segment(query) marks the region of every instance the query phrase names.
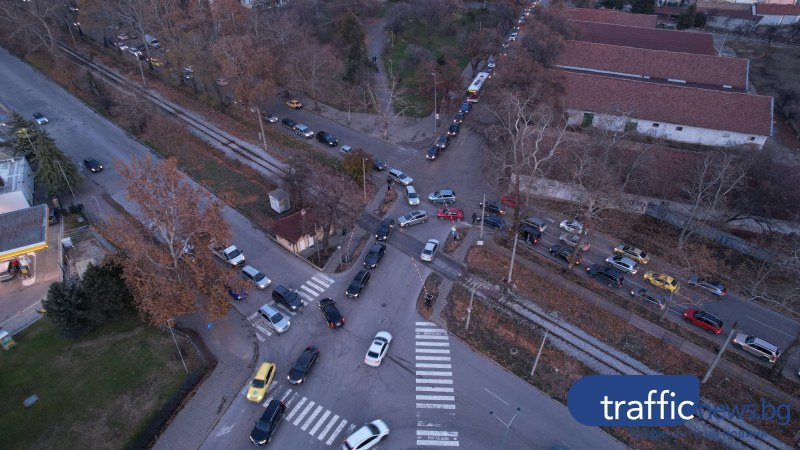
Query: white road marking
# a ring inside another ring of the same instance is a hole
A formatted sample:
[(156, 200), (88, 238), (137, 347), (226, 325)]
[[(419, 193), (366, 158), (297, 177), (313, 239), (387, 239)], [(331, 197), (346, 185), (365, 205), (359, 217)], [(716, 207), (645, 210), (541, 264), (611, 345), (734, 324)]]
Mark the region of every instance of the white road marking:
[(339, 418), (339, 416), (338, 415), (334, 415), (332, 419), (319, 435), (318, 440), (322, 441), (335, 423)]
[(453, 437), (458, 438), (458, 432), (447, 431), (427, 430), (417, 430), (417, 436), (432, 436), (449, 437)]
[(415, 374), (417, 376), (433, 376), (452, 377), (452, 372), (442, 371), (416, 371)]
[(325, 290), (325, 289), (313, 283), (312, 284), (310, 280), (301, 286), (301, 287), (310, 293), (316, 296), (320, 294), (321, 292)]
[(313, 401), (309, 401), (309, 403), (302, 412), (303, 413), (299, 414), (293, 423), (293, 425), (297, 426), (302, 420), (308, 412), (312, 409), (315, 404), (315, 402)]
[(420, 348), (416, 348), (415, 351), (416, 353), (420, 353), (441, 354), (449, 354), (451, 350), (447, 349), (436, 349)]
[(416, 363), (416, 368), (423, 368), (444, 369), (451, 369), (451, 364), (438, 364), (420, 363)]
[(416, 355), (416, 359), (418, 360), (425, 361), (449, 361), (452, 359), (448, 356), (434, 356)]
[(416, 395), (416, 400), (440, 401), (455, 401), (453, 396), (445, 396), (425, 395)]
[(415, 322), (415, 325), (418, 326), (427, 326), (434, 327), (438, 326), (435, 323), (426, 321), (418, 321), (420, 322)]
[(319, 404), (317, 407), (307, 420), (303, 425), (301, 428), (301, 430), (305, 431), (310, 425), (314, 420), (318, 414), (322, 411), (323, 407)]
[(421, 335), (419, 334), (415, 337), (418, 339), (426, 339), (441, 340), (445, 340), (449, 339), (449, 335), (437, 335), (429, 334)]
[(296, 407), (292, 409), (292, 410), (286, 418), (287, 421), (291, 421), (291, 420), (294, 416), (300, 409), (305, 403), (307, 399), (307, 397), (303, 397)]
[(326, 409), (323, 415), (317, 423), (309, 432), (312, 436), (316, 433), (318, 429), (322, 426), (327, 418), (331, 413), (331, 411)]
[(429, 440), (417, 440), (416, 443), (417, 446), (448, 446), (455, 447), (459, 446), (459, 441), (451, 441)]
[(267, 336), (271, 336), (273, 332), (269, 329), (263, 326), (258, 323), (253, 323), (254, 328), (267, 335)]
[(290, 393), (291, 395), (292, 389), (288, 389), (281, 399), (281, 401), (283, 401), (285, 403), (286, 398)]
[(416, 391), (423, 392), (443, 392), (450, 393), (454, 392), (454, 388), (440, 387), (439, 387), (416, 386)]
[(259, 313), (257, 310), (256, 312), (247, 317), (248, 320), (252, 320), (254, 318), (259, 315)]
[(760, 324), (764, 326), (772, 329), (788, 337), (793, 338), (794, 338), (794, 335), (789, 334), (768, 324), (761, 321), (757, 320), (750, 316), (744, 316), (747, 318)]
[(216, 437), (220, 437), (226, 434), (230, 433), (230, 432), (234, 427), (236, 425), (230, 425), (222, 428), (216, 435)]
[(445, 334), (446, 336), (447, 332), (445, 330), (439, 329), (438, 329), (437, 329), (416, 328), (414, 333), (422, 333), (441, 334)]
[(415, 383), (422, 384), (453, 384), (453, 380), (449, 379), (429, 379), (417, 378)]
[(310, 293), (310, 294), (300, 291), (298, 291), (299, 294), (310, 301), (311, 301), (319, 295), (320, 294), (316, 292), (309, 289), (304, 286), (301, 287)]
[(348, 422), (347, 421), (343, 419), (333, 432), (326, 443), (326, 445), (331, 445), (336, 436), (340, 433), (342, 429), (346, 426)]
[(312, 279), (316, 279), (318, 278), (326, 281), (330, 284), (329, 285), (334, 283), (336, 281), (335, 280), (321, 273), (315, 274), (317, 275), (312, 276)]
[(422, 346), (443, 347), (447, 347), (449, 346), (449, 342), (436, 342), (420, 341), (416, 341), (416, 346)]
[(417, 409), (455, 409), (455, 405), (453, 404), (435, 404), (421, 403), (417, 403), (416, 406)]
[(509, 405), (509, 403), (504, 400), (486, 388), (483, 389), (485, 390), (496, 398), (502, 402), (507, 405)]
[(421, 420), (418, 420), (417, 422), (417, 426), (420, 427), (442, 427), (442, 425), (440, 424), (429, 422), (425, 422)]
[(267, 340), (258, 333), (256, 333), (256, 335), (259, 341), (261, 342), (265, 342)]

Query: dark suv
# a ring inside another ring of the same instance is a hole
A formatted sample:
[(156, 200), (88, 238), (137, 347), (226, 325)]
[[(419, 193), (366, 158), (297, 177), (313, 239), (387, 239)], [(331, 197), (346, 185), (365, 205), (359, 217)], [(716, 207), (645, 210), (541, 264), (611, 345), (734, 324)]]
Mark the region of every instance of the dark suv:
[[(551, 246), (549, 252), (556, 257), (562, 259), (568, 263), (570, 258), (573, 257), (573, 253), (574, 249), (570, 247), (558, 244)], [(579, 266), (582, 261), (582, 256), (580, 252), (579, 252), (574, 255), (574, 264)]]
[(592, 277), (604, 283), (610, 287), (621, 287), (624, 281), (624, 276), (622, 272), (608, 266), (601, 266), (597, 264), (594, 264), (587, 268), (587, 273)]
[(276, 285), (272, 293), (272, 297), (275, 301), (283, 304), (292, 311), (299, 311), (302, 307), (302, 301), (297, 293), (281, 285)]
[(296, 124), (296, 122), (289, 118), (285, 118), (281, 120), (282, 125), (288, 129), (294, 131)]
[(395, 220), (391, 218), (385, 218), (381, 223), (377, 231), (375, 236), (378, 241), (386, 241), (395, 227)]
[(273, 435), (281, 422), (286, 410), (286, 406), (279, 400), (272, 400), (269, 404), (259, 420), (256, 423), (250, 435), (251, 442), (257, 446), (261, 446), (271, 442)]
[(356, 275), (349, 285), (346, 291), (346, 295), (351, 298), (358, 298), (361, 293), (368, 283), (371, 275), (369, 271), (365, 270), (360, 270)]
[(436, 143), (436, 147), (440, 148), (442, 150), (446, 149), (450, 142), (450, 136), (448, 135), (442, 135), (437, 139)]
[(541, 232), (536, 228), (529, 226), (522, 226), (519, 231), (519, 235), (522, 239), (530, 244), (538, 244), (541, 238)]
[(325, 131), (319, 131), (316, 135), (318, 141), (323, 143), (331, 147), (334, 147), (338, 145), (338, 140), (331, 134)]
[(372, 269), (377, 267), (380, 261), (384, 255), (386, 250), (386, 244), (380, 242), (376, 242), (371, 248), (367, 254), (363, 263), (365, 268)]

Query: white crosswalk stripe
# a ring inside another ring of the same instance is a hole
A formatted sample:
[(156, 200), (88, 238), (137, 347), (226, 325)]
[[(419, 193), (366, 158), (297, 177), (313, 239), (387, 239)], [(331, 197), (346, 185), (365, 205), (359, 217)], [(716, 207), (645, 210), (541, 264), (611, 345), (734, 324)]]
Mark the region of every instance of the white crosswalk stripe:
[(325, 410), (325, 411), (320, 419), (315, 425), (309, 432), (312, 436), (315, 435), (319, 428), (324, 424), (327, 417), (331, 414), (331, 410)]
[(306, 421), (301, 428), (301, 430), (305, 431), (310, 425), (314, 420), (318, 414), (322, 411), (323, 407), (319, 404), (316, 409), (314, 411), (309, 417)]
[(331, 445), (334, 439), (342, 430), (347, 424), (347, 421), (343, 419), (340, 423), (334, 430), (330, 437), (329, 438), (326, 442), (326, 445)]
[(329, 410), (290, 388), (283, 387), (273, 383), (268, 390), (268, 396), (261, 406), (266, 408), (271, 401), (279, 398), (286, 406), (286, 414), (283, 419), (298, 427), (303, 431), (307, 431), (312, 437), (317, 437), (318, 441), (323, 441), (327, 438), (326, 444), (330, 445), (335, 439), (342, 437), (343, 429), (347, 435), (346, 427), (350, 422)]
[[(430, 420), (447, 416), (454, 416), (456, 407), (452, 376), (453, 376), (449, 345), (449, 334), (432, 322), (421, 322), (415, 322), (415, 361), (416, 389), (417, 438), (416, 443), (418, 447), (441, 446), (459, 447), (458, 432), (454, 431), (442, 430), (442, 426)], [(446, 369), (444, 370), (429, 370), (431, 369)]]
[(324, 439), (330, 430), (339, 418), (339, 416), (338, 415), (334, 415), (332, 419), (328, 424), (321, 432), (317, 437), (320, 441)]

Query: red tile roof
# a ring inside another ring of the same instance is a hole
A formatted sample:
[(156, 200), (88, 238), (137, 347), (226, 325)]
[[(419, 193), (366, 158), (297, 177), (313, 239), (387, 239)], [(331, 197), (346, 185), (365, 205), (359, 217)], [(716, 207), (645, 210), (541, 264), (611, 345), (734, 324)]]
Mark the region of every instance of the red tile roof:
[(567, 8), (566, 15), (567, 19), (593, 22), (597, 22), (621, 25), (655, 28), (657, 21), (657, 15), (636, 14), (623, 12), (618, 10), (610, 9)]
[(772, 4), (755, 4), (756, 10), (755, 14), (760, 16), (769, 15), (779, 15), (800, 16), (800, 5)]
[[(724, 4), (714, 3), (705, 3), (698, 6), (697, 11), (705, 13), (710, 16), (714, 16), (734, 18), (744, 19), (759, 20), (758, 16), (753, 15), (751, 5), (747, 4), (734, 4), (728, 3)], [(655, 12), (661, 16), (677, 16), (687, 11), (687, 7), (656, 7)]]
[[(294, 244), (303, 236), (303, 218), (300, 210), (276, 221), (273, 225), (271, 230), (276, 235)], [(315, 222), (318, 222), (312, 210), (306, 209), (305, 222), (305, 232), (309, 234), (313, 234)]]
[(655, 83), (562, 71), (564, 77), (565, 101), (567, 109), (590, 112), (616, 114), (625, 111), (640, 119), (712, 129), (766, 136), (772, 135), (772, 110), (773, 106), (772, 97)]
[(580, 68), (648, 77), (654, 80), (681, 80), (690, 83), (703, 84), (720, 88), (724, 85), (739, 89), (746, 89), (749, 61), (745, 59), (724, 57), (636, 48), (577, 41), (567, 41), (556, 62), (557, 65), (567, 68)]
[(574, 27), (577, 33), (575, 40), (640, 48), (710, 55), (716, 55), (711, 34), (699, 32), (670, 30), (653, 28), (636, 27), (570, 20), (570, 24)]

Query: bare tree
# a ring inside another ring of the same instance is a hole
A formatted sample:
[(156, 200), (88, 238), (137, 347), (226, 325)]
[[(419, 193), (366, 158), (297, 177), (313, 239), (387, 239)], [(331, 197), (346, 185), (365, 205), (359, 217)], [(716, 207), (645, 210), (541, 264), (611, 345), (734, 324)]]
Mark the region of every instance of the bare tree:
[(56, 55), (56, 46), (62, 35), (60, 28), (64, 26), (70, 26), (66, 6), (61, 3), (50, 2), (43, 0), (34, 0), (32, 1), (8, 1), (0, 2), (0, 37), (6, 46), (25, 52), (31, 52), (43, 48), (53, 55)]
[(343, 173), (334, 173), (324, 170), (315, 170), (311, 181), (314, 194), (314, 202), (316, 206), (323, 213), (318, 215), (326, 222), (322, 225), (324, 229), (321, 245), (324, 250), (328, 248), (330, 231), (347, 223), (352, 223), (355, 219), (357, 210), (363, 209), (364, 204), (354, 204), (352, 193), (358, 191), (352, 180)]
[(367, 90), (373, 105), (381, 118), (383, 125), (383, 139), (388, 141), (388, 128), (391, 123), (406, 112), (411, 106), (406, 103), (404, 99), (404, 89), (400, 86), (398, 75), (392, 72), (387, 75), (387, 81), (381, 92), (377, 92), (375, 87), (369, 86)]
[(498, 47), (501, 39), (495, 28), (480, 28), (479, 30), (468, 32), (464, 39), (464, 49), (469, 57), (471, 66), (473, 71), (477, 70), (478, 63), (489, 55), (492, 51)]

